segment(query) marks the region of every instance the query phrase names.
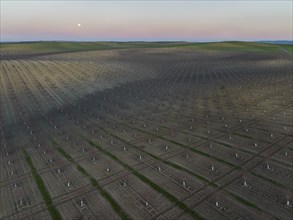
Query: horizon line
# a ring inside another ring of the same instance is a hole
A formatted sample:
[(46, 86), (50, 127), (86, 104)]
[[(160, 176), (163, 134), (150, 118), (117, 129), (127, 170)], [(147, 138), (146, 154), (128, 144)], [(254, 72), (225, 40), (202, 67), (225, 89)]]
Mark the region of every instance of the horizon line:
[(289, 42), (293, 43), (293, 40), (281, 39), (279, 40), (225, 40), (205, 41), (198, 41), (178, 40), (159, 40), (155, 41), (149, 40), (99, 40), (96, 41), (92, 40), (33, 40), (13, 41), (1, 41), (0, 39), (0, 44), (5, 43), (29, 43), (48, 42), (67, 42), (86, 43), (92, 43), (105, 42), (112, 43), (116, 42), (121, 43), (139, 43), (137, 42), (146, 43), (160, 43), (164, 42), (169, 43), (176, 43), (180, 42), (185, 43), (204, 43), (223, 42), (280, 42), (282, 41)]

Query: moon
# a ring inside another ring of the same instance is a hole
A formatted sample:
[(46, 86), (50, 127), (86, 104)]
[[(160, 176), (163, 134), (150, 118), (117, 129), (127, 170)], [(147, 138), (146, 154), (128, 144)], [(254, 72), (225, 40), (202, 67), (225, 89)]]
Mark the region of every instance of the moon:
[(79, 27), (82, 25), (79, 23), (76, 25)]

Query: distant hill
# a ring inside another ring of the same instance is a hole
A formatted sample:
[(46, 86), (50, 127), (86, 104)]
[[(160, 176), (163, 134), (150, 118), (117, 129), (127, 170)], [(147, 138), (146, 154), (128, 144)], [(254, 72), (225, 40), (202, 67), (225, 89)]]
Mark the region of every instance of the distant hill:
[(257, 43), (263, 43), (278, 44), (292, 44), (293, 42), (293, 41), (283, 40), (277, 40), (275, 41), (257, 41)]
[(272, 43), (262, 42), (243, 42), (237, 41), (215, 42), (198, 43), (184, 42), (69, 42), (46, 41), (42, 42), (32, 42), (10, 43), (0, 43), (0, 59), (6, 59), (27, 58), (42, 55), (46, 55), (50, 54), (74, 52), (85, 51), (103, 50), (120, 49), (125, 49), (156, 48), (178, 47), (179, 48), (194, 48), (206, 50), (229, 51), (256, 52), (293, 52), (293, 46), (291, 41), (277, 41), (278, 42), (287, 42), (286, 44), (274, 43), (275, 41), (271, 41)]

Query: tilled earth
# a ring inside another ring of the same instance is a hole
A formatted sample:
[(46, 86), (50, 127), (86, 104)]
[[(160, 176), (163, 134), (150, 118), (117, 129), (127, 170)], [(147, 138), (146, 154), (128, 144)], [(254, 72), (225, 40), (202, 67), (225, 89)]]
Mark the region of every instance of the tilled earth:
[(187, 48), (128, 49), (50, 54), (12, 56), (5, 54), (1, 61), (1, 110), (0, 183), (0, 219), (234, 219), (292, 219), (293, 203), (292, 190), (293, 182), (292, 161), (293, 155), (292, 114), (292, 58), (289, 54), (256, 52), (229, 52)]

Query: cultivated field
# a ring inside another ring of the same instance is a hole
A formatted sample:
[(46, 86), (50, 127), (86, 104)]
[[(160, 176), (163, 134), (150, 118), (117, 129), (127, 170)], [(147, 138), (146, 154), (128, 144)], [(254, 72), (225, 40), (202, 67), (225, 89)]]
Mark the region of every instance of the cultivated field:
[(293, 186), (292, 81), (292, 52), (276, 45), (234, 42), (203, 44), (173, 43), (42, 43), (1, 44), (0, 104), (1, 108), (0, 128), (1, 132), (0, 161), (0, 219), (181, 219), (293, 219)]

